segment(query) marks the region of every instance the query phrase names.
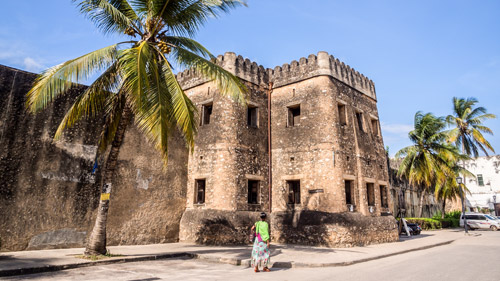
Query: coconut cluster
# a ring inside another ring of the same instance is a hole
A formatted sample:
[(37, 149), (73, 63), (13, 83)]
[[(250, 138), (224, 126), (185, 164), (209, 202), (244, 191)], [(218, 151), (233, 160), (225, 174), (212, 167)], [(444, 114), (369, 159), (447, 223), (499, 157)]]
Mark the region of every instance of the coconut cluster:
[(162, 52), (167, 54), (171, 52), (171, 47), (167, 45), (164, 41), (160, 41), (158, 44), (158, 46)]
[(126, 35), (133, 36), (135, 35), (135, 31), (132, 27), (128, 27), (124, 32)]

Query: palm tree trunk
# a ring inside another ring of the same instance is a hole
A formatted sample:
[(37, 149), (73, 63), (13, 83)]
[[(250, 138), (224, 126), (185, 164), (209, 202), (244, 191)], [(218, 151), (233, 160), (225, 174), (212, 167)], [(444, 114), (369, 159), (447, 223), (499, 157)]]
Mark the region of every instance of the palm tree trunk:
[(420, 194), (419, 207), (419, 212), (418, 217), (422, 217), (423, 209), (423, 203), (426, 192), (426, 189), (422, 189), (421, 196)]
[[(462, 215), (464, 219), (464, 232), (467, 233), (468, 233), (467, 219), (465, 215), (466, 209), (465, 203), (466, 203), (465, 187), (466, 181), (466, 176), (464, 172), (464, 174), (463, 185), (461, 189), (462, 195), (461, 194), (462, 211)], [(465, 149), (463, 140), (462, 143), (462, 154), (464, 153), (464, 149)], [(463, 160), (462, 162), (463, 166), (464, 171), (465, 169), (465, 160)]]
[(446, 197), (443, 197), (442, 209), (442, 213), (441, 218), (444, 219), (445, 217), (445, 213), (446, 201)]
[(107, 253), (106, 244), (106, 226), (111, 190), (113, 175), (115, 170), (120, 149), (131, 115), (130, 109), (126, 106), (120, 119), (106, 162), (102, 182), (102, 187), (99, 204), (97, 216), (94, 227), (88, 240), (85, 251), (85, 255), (96, 255), (100, 254), (103, 255)]

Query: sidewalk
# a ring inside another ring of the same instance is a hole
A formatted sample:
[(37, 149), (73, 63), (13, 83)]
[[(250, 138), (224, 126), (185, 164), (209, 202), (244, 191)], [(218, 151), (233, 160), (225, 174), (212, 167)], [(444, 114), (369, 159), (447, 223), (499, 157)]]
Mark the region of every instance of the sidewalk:
[[(44, 272), (113, 263), (152, 260), (169, 258), (188, 257), (212, 262), (225, 263), (237, 265), (250, 266), (250, 258), (251, 246), (206, 246), (184, 243), (124, 246), (113, 246), (107, 247), (111, 253), (119, 256), (96, 261), (92, 261), (74, 257), (83, 253), (84, 248), (10, 252), (0, 253), (0, 276), (8, 276)], [(439, 230), (437, 231), (423, 231), (421, 235), (415, 236), (410, 238), (402, 237), (399, 242), (372, 245), (363, 247), (343, 248), (328, 248), (277, 244), (271, 245), (271, 254), (272, 267), (277, 268), (304, 267), (322, 267), (343, 266), (372, 260), (413, 251), (420, 250), (451, 243), (456, 240), (465, 237), (463, 232), (459, 230)]]

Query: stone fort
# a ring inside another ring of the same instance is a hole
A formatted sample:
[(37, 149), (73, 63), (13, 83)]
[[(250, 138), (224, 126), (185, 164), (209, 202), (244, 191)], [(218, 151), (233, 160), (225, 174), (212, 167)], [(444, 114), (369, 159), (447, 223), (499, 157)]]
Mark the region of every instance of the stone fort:
[[(389, 185), (388, 167), (380, 129), (374, 82), (324, 51), (273, 69), (267, 69), (231, 52), (217, 58), (217, 63), (243, 80), (249, 90), (245, 107), (230, 98), (220, 95), (213, 83), (188, 70), (177, 75), (180, 84), (198, 108), (200, 125), (193, 153), (187, 152), (181, 136), (172, 136), (167, 170), (162, 168), (162, 162), (152, 147), (132, 125), (128, 130), (120, 154), (108, 221), (108, 244), (138, 244), (182, 241), (210, 244), (239, 244), (247, 242), (249, 229), (261, 211), (270, 212), (271, 235), (274, 242), (341, 247), (396, 241), (399, 236), (392, 212), (394, 208)], [(0, 118), (0, 171), (3, 185), (0, 193), (0, 237), (3, 250), (14, 250), (81, 246), (92, 224), (98, 201), (96, 179), (90, 172), (96, 151), (95, 144), (96, 124), (87, 121), (68, 132), (63, 141), (55, 143), (50, 139), (71, 100), (70, 93), (40, 115), (28, 115), (24, 109), (24, 97), (36, 75), (7, 67), (0, 67), (0, 107), (2, 111)], [(273, 168), (269, 174), (269, 158)]]

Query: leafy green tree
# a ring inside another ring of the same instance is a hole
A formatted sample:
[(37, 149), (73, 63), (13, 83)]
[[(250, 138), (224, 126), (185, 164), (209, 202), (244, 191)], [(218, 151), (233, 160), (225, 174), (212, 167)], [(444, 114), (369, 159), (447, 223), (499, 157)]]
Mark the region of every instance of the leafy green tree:
[(57, 97), (64, 94), (78, 82), (85, 81), (97, 73), (101, 75), (85, 90), (80, 93), (60, 124), (54, 138), (59, 139), (66, 128), (85, 118), (105, 118), (105, 123), (98, 143), (99, 153), (104, 153), (110, 147), (102, 174), (102, 192), (95, 224), (87, 244), (85, 254), (106, 254), (106, 224), (112, 180), (121, 144), (127, 127), (132, 118), (137, 126), (151, 141), (159, 151), (166, 164), (168, 148), (168, 138), (172, 131), (178, 129), (183, 135), (189, 147), (193, 147), (194, 138), (197, 127), (195, 106), (186, 95), (176, 79), (172, 68), (174, 64), (184, 68), (191, 68), (201, 75), (213, 80), (222, 94), (229, 95), (244, 104), (246, 87), (239, 79), (216, 64), (214, 56), (199, 43), (191, 38), (208, 19), (244, 3), (236, 0), (85, 0), (77, 3), (80, 11), (96, 24), (99, 30), (106, 34), (127, 34), (131, 39), (89, 53), (48, 69), (41, 74), (27, 96), (27, 106), (31, 112), (37, 112), (45, 108)]
[(448, 163), (453, 163), (462, 158), (458, 150), (452, 145), (447, 143), (448, 135), (443, 130), (446, 125), (444, 118), (435, 116), (431, 113), (416, 112), (414, 119), (414, 129), (409, 133), (409, 137), (413, 144), (400, 150), (396, 153), (396, 158), (402, 158), (398, 171), (398, 176), (407, 179), (410, 184), (422, 187), (419, 203), (419, 212), (418, 216), (422, 217), (423, 200), (431, 187), (444, 184), (445, 175), (453, 174)]

